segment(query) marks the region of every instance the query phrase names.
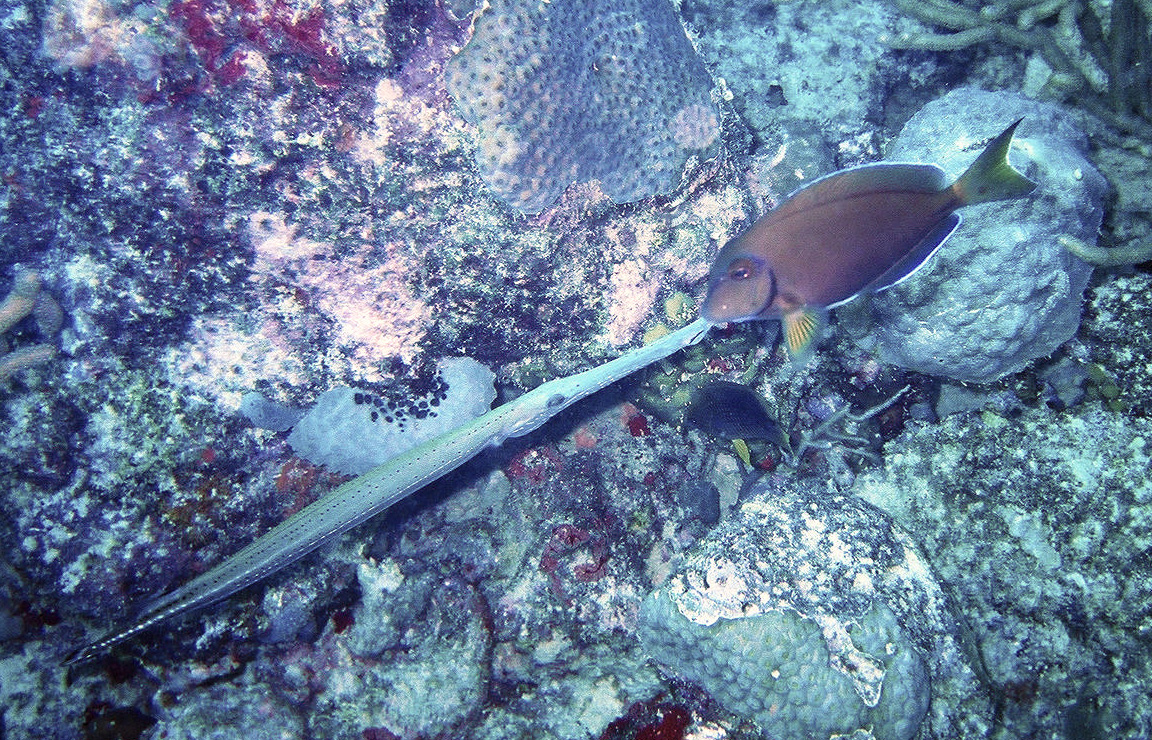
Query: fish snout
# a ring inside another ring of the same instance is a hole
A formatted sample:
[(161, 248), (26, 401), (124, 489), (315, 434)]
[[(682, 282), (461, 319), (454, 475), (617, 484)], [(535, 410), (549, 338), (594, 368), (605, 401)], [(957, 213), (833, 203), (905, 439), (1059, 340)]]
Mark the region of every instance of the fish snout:
[(761, 260), (748, 256), (740, 256), (731, 260), (724, 271), (714, 275), (711, 281), (700, 314), (711, 323), (739, 322), (762, 318), (774, 299), (776, 290), (774, 272)]

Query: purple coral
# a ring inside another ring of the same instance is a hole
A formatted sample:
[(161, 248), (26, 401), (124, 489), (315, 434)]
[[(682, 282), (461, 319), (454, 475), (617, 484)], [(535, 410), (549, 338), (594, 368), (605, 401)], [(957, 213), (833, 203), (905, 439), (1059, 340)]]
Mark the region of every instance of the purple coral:
[(542, 211), (572, 183), (596, 180), (614, 202), (628, 202), (675, 189), (688, 158), (715, 152), (719, 136), (719, 114), (711, 99), (711, 80), (667, 0), (636, 0), (542, 3), (532, 0), (492, 0), (477, 17), (473, 38), (447, 66), (447, 88), (467, 119), (478, 126), (477, 161), (483, 179), (504, 202), (528, 214)]

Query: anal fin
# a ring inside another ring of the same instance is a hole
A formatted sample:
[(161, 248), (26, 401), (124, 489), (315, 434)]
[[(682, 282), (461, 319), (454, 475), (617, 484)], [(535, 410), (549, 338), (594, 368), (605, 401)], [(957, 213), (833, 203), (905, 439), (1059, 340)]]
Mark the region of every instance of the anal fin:
[(961, 214), (953, 213), (940, 222), (902, 258), (869, 285), (862, 292), (878, 293), (897, 285), (913, 275), (924, 266), (958, 227), (962, 221)]

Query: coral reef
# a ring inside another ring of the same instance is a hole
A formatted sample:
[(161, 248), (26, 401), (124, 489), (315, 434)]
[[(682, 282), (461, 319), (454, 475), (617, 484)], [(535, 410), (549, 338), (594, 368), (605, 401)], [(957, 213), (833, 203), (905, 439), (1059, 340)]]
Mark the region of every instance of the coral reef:
[(1117, 277), (1093, 288), (1093, 299), (1086, 307), (1082, 336), (1090, 349), (1081, 356), (1074, 356), (1075, 363), (1084, 365), (1088, 380), (1084, 393), (1089, 399), (1104, 402), (1111, 411), (1138, 417), (1147, 417), (1152, 411), (1152, 376), (1143, 360), (1152, 350), (1152, 340), (1144, 317), (1142, 298), (1152, 290), (1152, 277), (1145, 272)]
[[(469, 357), (492, 369), (499, 403), (694, 319), (701, 280), (717, 247), (796, 186), (839, 167), (876, 160), (902, 123), (926, 102), (962, 84), (1043, 92), (1042, 55), (1009, 45), (981, 45), (979, 55), (899, 51), (875, 39), (918, 28), (882, 0), (732, 4), (718, 1), (618, 5), (669, 32), (646, 39), (666, 51), (637, 61), (621, 14), (601, 5), (531, 2), (526, 15), (593, 12), (618, 42), (616, 61), (638, 64), (668, 89), (678, 79), (707, 107), (681, 113), (682, 99), (639, 91), (629, 118), (661, 131), (665, 169), (654, 192), (672, 193), (686, 158), (717, 155), (670, 196), (614, 205), (594, 182), (567, 191), (528, 219), (495, 197), (474, 163), (479, 124), (463, 120), (444, 71), (470, 38), (472, 5), (466, 0), (177, 0), (143, 5), (108, 0), (0, 0), (0, 296), (24, 267), (69, 320), (57, 331), (44, 332), (19, 289), (3, 338), (7, 350), (49, 343), (59, 352), (0, 392), (0, 703), (4, 738), (79, 739), (108, 737), (550, 738), (761, 740), (756, 708), (676, 678), (649, 659), (636, 636), (647, 594), (667, 591), (716, 548), (718, 526), (740, 554), (765, 549), (747, 525), (753, 480), (772, 473), (754, 506), (794, 508), (785, 532), (803, 533), (780, 580), (814, 596), (860, 594), (866, 573), (884, 606), (859, 600), (820, 623), (845, 627), (837, 643), (812, 630), (814, 609), (798, 595), (780, 624), (744, 623), (756, 637), (786, 631), (810, 642), (813, 654), (857, 658), (869, 672), (847, 690), (828, 670), (811, 670), (852, 713), (903, 737), (919, 719), (924, 695), (916, 663), (959, 670), (936, 684), (919, 735), (961, 735), (988, 725), (1002, 737), (1150, 735), (1142, 639), (1146, 629), (1145, 423), (1152, 392), (1146, 267), (1097, 270), (1088, 287), (1084, 324), (1052, 358), (971, 394), (975, 404), (937, 401), (941, 380), (881, 363), (841, 331), (831, 332), (807, 366), (774, 349), (777, 325), (765, 323), (714, 329), (706, 342), (569, 409), (537, 433), (507, 442), (261, 585), (66, 674), (59, 661), (73, 646), (231, 554), (340, 482), (333, 472), (301, 461), (285, 441), (293, 415), (256, 430), (236, 413), (246, 393), (301, 409), (335, 386), (355, 386), (374, 397), (423, 397), (444, 357)], [(753, 387), (776, 420), (803, 444), (802, 460), (753, 444), (741, 460), (727, 442), (678, 426), (693, 389), (716, 378)], [(1143, 255), (1133, 244), (1148, 243), (1147, 146), (1107, 127), (1107, 117), (1080, 117), (1116, 193), (1103, 204), (1100, 248)], [(913, 564), (896, 549), (921, 540), (932, 573), (922, 572), (926, 591), (887, 592), (878, 563)], [(979, 660), (939, 653), (970, 619), (992, 678), (977, 688), (959, 667)], [(966, 612), (934, 628), (916, 609), (946, 585)], [(607, 164), (618, 182), (654, 182), (645, 153)], [(845, 512), (857, 523), (834, 531), (854, 548), (827, 548), (813, 527)], [(887, 508), (915, 537), (900, 534), (889, 520), (849, 497), (864, 495)], [(1058, 15), (1100, 13), (1104, 3), (1051, 3)], [(492, 3), (474, 24), (478, 39), (510, 3)], [(533, 33), (493, 45), (521, 60)], [(677, 610), (667, 622), (698, 638), (706, 630)], [(1007, 24), (1036, 3), (995, 3)], [(896, 702), (877, 696), (875, 678), (884, 671)], [(620, 70), (599, 60), (585, 71), (594, 76)], [(945, 718), (961, 717), (959, 730), (939, 731)]]
[[(700, 53), (718, 78), (725, 81), (725, 91), (741, 114), (741, 124), (752, 128), (768, 162), (780, 151), (791, 152), (787, 162), (773, 174), (782, 182), (771, 189), (783, 195), (804, 182), (847, 165), (861, 163), (857, 158), (835, 160), (851, 152), (826, 150), (826, 135), (856, 137), (867, 117), (880, 115), (886, 93), (886, 75), (921, 76), (923, 68), (892, 70), (890, 54), (874, 41), (892, 25), (895, 13), (886, 0), (867, 0), (851, 3), (835, 0), (821, 3), (768, 3), (751, 6), (744, 4), (702, 3), (685, 6), (688, 20), (698, 32)], [(834, 68), (822, 68), (829, 61)]]
[[(755, 720), (770, 736), (829, 738), (869, 729), (870, 737), (898, 740), (920, 737), (986, 737), (991, 711), (945, 597), (909, 537), (880, 512), (850, 496), (833, 495), (777, 477), (749, 497), (735, 517), (709, 533), (663, 586), (645, 600), (640, 617), (641, 642), (654, 658), (677, 675), (700, 683), (732, 713)], [(929, 673), (934, 710), (922, 733), (917, 735), (929, 705)]]
[(715, 155), (719, 142), (720, 113), (710, 99), (711, 81), (667, 0), (592, 0), (580, 3), (541, 3), (534, 0), (497, 0), (486, 4), (476, 17), (472, 39), (447, 67), (447, 88), (466, 118), (477, 126), (476, 160), (484, 180), (498, 197), (523, 213), (539, 213), (573, 183), (595, 180), (610, 199), (621, 204), (675, 189), (689, 157)]
[(117, 15), (113, 5), (101, 0), (57, 0), (48, 4), (45, 10), (43, 25), (43, 51), (61, 67), (89, 68), (101, 63), (113, 61), (133, 67), (136, 74), (144, 79), (153, 80), (159, 72), (161, 42), (144, 15), (123, 17)]
[(949, 416), (936, 426), (918, 425), (888, 447), (884, 469), (861, 476), (853, 492), (889, 512), (918, 538), (968, 618), (997, 698), (1002, 737), (1064, 736), (1065, 728), (1079, 726), (1083, 737), (1140, 737), (1151, 730), (1145, 706), (1149, 667), (1128, 657), (1147, 628), (1152, 574), (1145, 557), (1150, 510), (1149, 482), (1128, 472), (1148, 467), (1147, 441), (1152, 429), (1146, 418), (1129, 418), (1105, 411), (1095, 402), (1062, 415), (1027, 408), (1006, 417), (990, 410)]

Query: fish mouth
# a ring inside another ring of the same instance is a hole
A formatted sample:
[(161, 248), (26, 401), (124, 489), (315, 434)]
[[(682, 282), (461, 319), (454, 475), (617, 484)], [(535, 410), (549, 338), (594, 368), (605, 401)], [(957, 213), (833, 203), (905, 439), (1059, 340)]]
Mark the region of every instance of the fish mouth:
[(743, 313), (728, 305), (715, 301), (706, 300), (700, 309), (701, 317), (713, 325), (718, 325), (748, 321), (759, 317), (759, 313)]
[(735, 320), (719, 314), (717, 312), (702, 308), (701, 311), (701, 317), (713, 325), (721, 325), (727, 323), (732, 320)]
[(748, 300), (725, 300), (720, 295), (725, 292), (725, 281), (719, 280), (711, 286), (702, 304), (700, 311), (700, 316), (713, 325), (719, 325), (727, 323), (736, 323), (760, 319), (764, 318), (764, 313), (769, 307), (770, 302), (760, 306), (747, 306)]

